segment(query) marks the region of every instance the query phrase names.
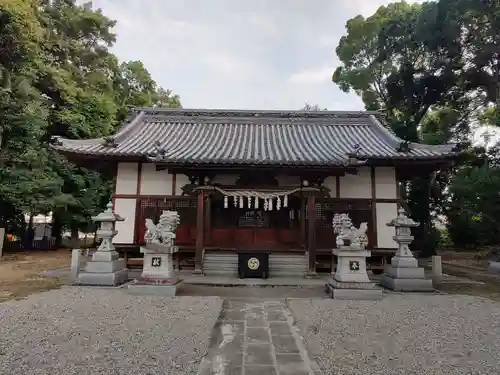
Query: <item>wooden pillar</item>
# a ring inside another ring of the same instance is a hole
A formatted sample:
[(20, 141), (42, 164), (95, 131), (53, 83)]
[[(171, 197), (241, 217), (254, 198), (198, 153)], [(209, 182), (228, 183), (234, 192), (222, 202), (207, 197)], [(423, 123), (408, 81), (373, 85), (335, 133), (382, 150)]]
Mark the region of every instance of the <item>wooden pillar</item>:
[(194, 274), (202, 274), (203, 262), (204, 235), (204, 195), (203, 191), (200, 191), (197, 200), (197, 215), (196, 226), (197, 224), (196, 233), (196, 238), (195, 261), (195, 265)]
[(207, 245), (211, 245), (211, 199), (212, 197), (209, 193), (206, 197), (205, 202), (204, 223), (204, 243)]
[(306, 233), (307, 230), (306, 225), (306, 205), (304, 201), (305, 197), (301, 194), (300, 199), (300, 234), (300, 247), (303, 248), (307, 248), (306, 239), (307, 238)]
[(316, 217), (316, 213), (315, 196), (312, 195), (308, 197), (307, 204), (308, 222), (308, 226), (307, 247), (309, 255), (309, 259), (308, 276), (316, 275)]

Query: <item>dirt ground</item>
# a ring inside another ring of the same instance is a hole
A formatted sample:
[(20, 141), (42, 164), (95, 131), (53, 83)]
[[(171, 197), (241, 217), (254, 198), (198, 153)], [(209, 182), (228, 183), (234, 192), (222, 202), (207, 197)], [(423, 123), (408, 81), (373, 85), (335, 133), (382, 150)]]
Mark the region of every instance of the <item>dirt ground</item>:
[(470, 252), (454, 251), (443, 251), (438, 255), (441, 255), (443, 263), (454, 265), (479, 268), (482, 269), (488, 269), (488, 255), (489, 255), (487, 251)]
[(54, 277), (43, 277), (39, 275), (41, 272), (70, 266), (71, 258), (71, 252), (66, 249), (60, 249), (62, 250), (37, 252), (4, 254), (3, 260), (0, 260), (0, 302), (10, 299), (17, 298), (21, 298), (31, 294), (60, 287), (68, 282), (64, 278)]

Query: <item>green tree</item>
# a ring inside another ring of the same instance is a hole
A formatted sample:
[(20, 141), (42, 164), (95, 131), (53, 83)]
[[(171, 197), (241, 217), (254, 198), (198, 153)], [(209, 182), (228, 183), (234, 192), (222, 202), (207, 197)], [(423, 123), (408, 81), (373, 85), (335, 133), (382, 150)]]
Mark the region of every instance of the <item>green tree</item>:
[(40, 45), (43, 39), (43, 29), (38, 21), (36, 5), (32, 1), (18, 0), (1, 0), (0, 6), (0, 78), (2, 85), (0, 92), (0, 215), (1, 225), (13, 226), (13, 221), (23, 222), (22, 214), (26, 212), (36, 213), (48, 212), (60, 194), (61, 181), (48, 165), (49, 156), (46, 148), (40, 147), (47, 127), (47, 112), (39, 92), (34, 86), (37, 71), (42, 63), (40, 56)]
[[(412, 4), (398, 2), (379, 8), (373, 16), (366, 18), (359, 16), (347, 22), (347, 35), (341, 39), (336, 51), (342, 65), (333, 73), (333, 80), (344, 92), (354, 91), (363, 99), (366, 109), (383, 111), (392, 129), (399, 137), (412, 142), (430, 141), (435, 144), (448, 141), (456, 134), (452, 130), (457, 124), (446, 123), (446, 128), (441, 127), (444, 123), (436, 124), (440, 116), (451, 118), (468, 106), (460, 86), (460, 81), (463, 64), (459, 25), (449, 21), (450, 16), (436, 3)], [(436, 175), (425, 174), (414, 177), (402, 187), (411, 215), (423, 224), (418, 228), (415, 244), (419, 249), (431, 250), (435, 242), (432, 235), (433, 231), (431, 224), (431, 198), (433, 189), (436, 185)], [(467, 124), (464, 117), (463, 124)]]
[(13, 221), (25, 214), (53, 211), (53, 232), (59, 239), (63, 229), (70, 229), (75, 234), (80, 230), (86, 230), (92, 225), (90, 217), (98, 213), (110, 198), (111, 182), (108, 176), (75, 165), (54, 151), (49, 144), (54, 135), (75, 139), (100, 137), (112, 134), (123, 119), (128, 107), (148, 105), (180, 106), (179, 96), (157, 85), (140, 62), (121, 64), (109, 49), (116, 40), (112, 30), (115, 23), (98, 10), (92, 9), (91, 4), (77, 5), (74, 0), (0, 0), (0, 95), (0, 211), (3, 221)]

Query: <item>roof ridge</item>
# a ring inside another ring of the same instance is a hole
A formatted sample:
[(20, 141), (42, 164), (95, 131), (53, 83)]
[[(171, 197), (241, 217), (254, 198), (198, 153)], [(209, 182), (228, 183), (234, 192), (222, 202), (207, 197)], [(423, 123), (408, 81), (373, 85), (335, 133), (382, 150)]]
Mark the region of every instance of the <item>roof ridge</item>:
[(147, 115), (163, 115), (193, 117), (205, 116), (208, 117), (253, 117), (276, 118), (311, 118), (360, 117), (367, 117), (371, 115), (383, 115), (377, 111), (315, 111), (293, 110), (249, 110), (227, 109), (196, 109), (174, 108), (153, 108), (147, 107), (145, 108), (134, 108), (135, 111), (143, 112)]
[(303, 126), (307, 125), (324, 126), (331, 126), (335, 127), (342, 126), (371, 126), (366, 123), (331, 123), (331, 119), (327, 118), (276, 118), (262, 117), (258, 118), (244, 117), (239, 118), (201, 117), (178, 117), (174, 116), (156, 117), (151, 117), (151, 115), (144, 117), (144, 122), (161, 124), (168, 123), (177, 122), (185, 124), (194, 125), (202, 124), (207, 125), (229, 124), (240, 125), (288, 125)]

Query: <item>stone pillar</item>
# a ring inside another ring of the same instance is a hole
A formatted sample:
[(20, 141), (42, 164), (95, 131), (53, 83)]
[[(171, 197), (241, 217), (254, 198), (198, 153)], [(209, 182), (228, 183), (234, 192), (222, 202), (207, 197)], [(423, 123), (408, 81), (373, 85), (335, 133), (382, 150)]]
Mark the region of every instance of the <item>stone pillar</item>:
[(396, 291), (433, 291), (432, 280), (426, 279), (424, 273), (424, 268), (419, 267), (417, 259), (413, 255), (409, 247), (414, 238), (411, 234), (411, 228), (420, 225), (406, 216), (404, 208), (399, 208), (397, 217), (389, 222), (387, 226), (395, 227), (396, 234), (393, 238), (398, 245), (398, 249), (395, 255), (391, 260), (391, 264), (386, 266), (385, 271), (381, 279), (380, 284), (389, 289)]
[(71, 266), (70, 275), (70, 279), (71, 283), (76, 283), (80, 268), (81, 253), (82, 253), (81, 249), (73, 249), (72, 251)]
[(442, 283), (442, 263), (441, 256), (432, 256), (432, 272), (433, 286), (436, 287)]
[(101, 285), (112, 286), (122, 284), (128, 280), (128, 270), (123, 259), (119, 259), (119, 255), (116, 251), (111, 239), (116, 236), (115, 225), (117, 221), (123, 221), (124, 219), (112, 211), (113, 204), (109, 202), (106, 210), (92, 219), (96, 222), (100, 224), (100, 228), (95, 232), (102, 241), (97, 251), (93, 254), (92, 258), (87, 264), (84, 271), (80, 273), (77, 278), (76, 284), (83, 285)]

